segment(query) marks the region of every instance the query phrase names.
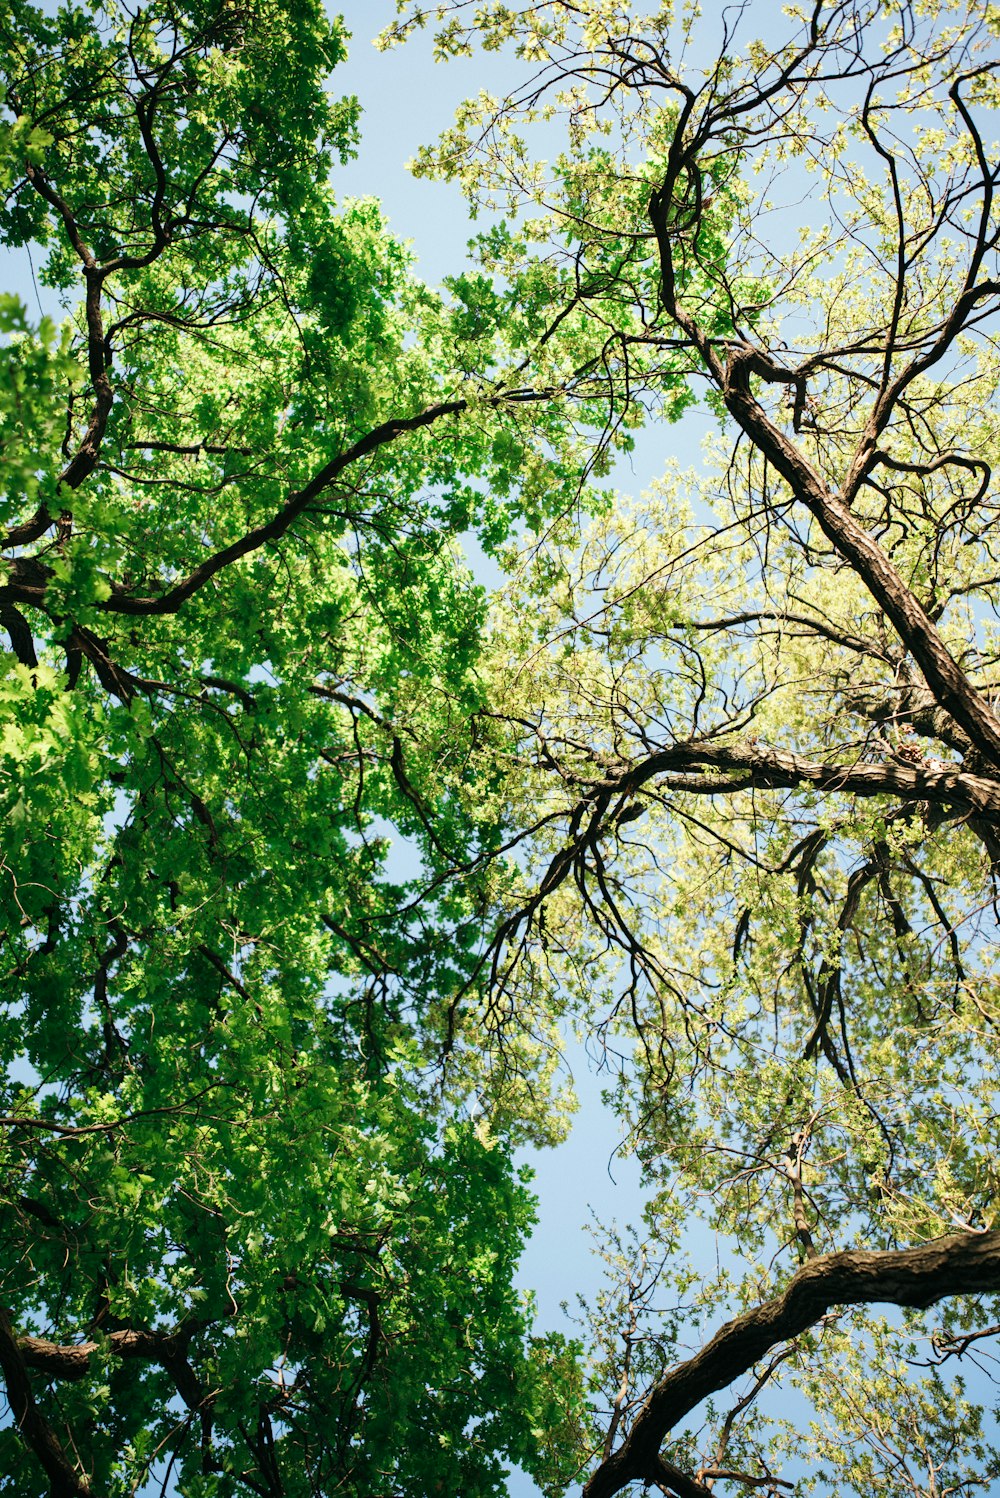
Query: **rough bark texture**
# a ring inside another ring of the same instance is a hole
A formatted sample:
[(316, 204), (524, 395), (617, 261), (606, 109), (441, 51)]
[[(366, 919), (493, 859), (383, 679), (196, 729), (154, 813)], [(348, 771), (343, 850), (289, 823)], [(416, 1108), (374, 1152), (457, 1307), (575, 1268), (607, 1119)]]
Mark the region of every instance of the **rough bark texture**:
[[(750, 776), (755, 786), (780, 788), (811, 785), (822, 791), (868, 796), (887, 795), (913, 800), (957, 805), (990, 817), (1000, 816), (1000, 782), (967, 772), (958, 764), (950, 765), (942, 761), (924, 765), (855, 762), (825, 763), (747, 740), (725, 743), (693, 741), (668, 748), (643, 760), (623, 777), (622, 789), (631, 784), (634, 789), (665, 772), (695, 772), (709, 767)], [(729, 791), (733, 785), (720, 782)]]
[(91, 1373), (91, 1356), (102, 1349), (121, 1359), (141, 1359), (162, 1366), (188, 1409), (200, 1412), (204, 1420), (211, 1420), (211, 1396), (203, 1389), (188, 1360), (186, 1351), (198, 1324), (169, 1331), (125, 1328), (111, 1331), (102, 1344), (92, 1341), (64, 1345), (31, 1336), (17, 1337), (9, 1311), (0, 1306), (0, 1366), (10, 1407), (25, 1444), (33, 1451), (48, 1478), (51, 1498), (94, 1498), (93, 1490), (68, 1456), (56, 1434), (36, 1404), (30, 1375), (33, 1371), (47, 1380), (75, 1382)]

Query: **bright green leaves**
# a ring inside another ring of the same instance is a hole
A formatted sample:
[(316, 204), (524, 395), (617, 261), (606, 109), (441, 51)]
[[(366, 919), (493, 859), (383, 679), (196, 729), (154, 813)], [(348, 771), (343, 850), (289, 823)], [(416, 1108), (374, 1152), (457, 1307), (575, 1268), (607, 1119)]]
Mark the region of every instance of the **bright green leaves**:
[(11, 186), (22, 163), (26, 161), (36, 166), (41, 165), (46, 148), (53, 144), (54, 136), (41, 125), (34, 124), (27, 117), (21, 116), (14, 119), (13, 123), (0, 122), (0, 180), (5, 190)]
[(34, 326), (19, 298), (5, 292), (0, 297), (0, 441), (4, 459), (0, 475), (0, 521), (5, 527), (21, 517), (26, 506), (33, 507), (42, 502), (56, 505), (55, 476), (46, 464), (46, 456), (61, 439), (62, 406), (70, 393), (82, 384), (82, 374), (71, 352), (71, 329), (66, 323), (59, 330), (50, 318), (44, 317)]
[[(6, 1209), (6, 1233), (41, 1219), (50, 1225), (36, 1252), (36, 1268), (64, 1285), (64, 1316), (85, 1325), (96, 1302), (106, 1332), (118, 1325), (192, 1324), (187, 1355), (214, 1416), (213, 1470), (240, 1489), (239, 1475), (254, 1472), (239, 1429), (267, 1409), (278, 1461), (293, 1493), (305, 1473), (363, 1497), (379, 1479), (416, 1498), (436, 1479), (452, 1493), (502, 1494), (504, 1461), (524, 1454), (521, 1409), (535, 1400), (535, 1358), (525, 1358), (525, 1314), (509, 1281), (531, 1214), (530, 1200), (502, 1152), (482, 1146), (469, 1125), (448, 1126), (440, 1139), (404, 1080), (331, 1089), (314, 1062), (285, 1060), (248, 1076), (238, 1046), (223, 1052), (210, 1090), (162, 1104), (169, 1132), (153, 1116), (126, 1118), (109, 1131), (36, 1147), (30, 1201)], [(162, 1368), (143, 1369), (129, 1408), (117, 1408), (126, 1391), (110, 1345), (105, 1357), (99, 1340), (86, 1381), (65, 1391), (64, 1418), (83, 1421), (79, 1447), (117, 1495), (144, 1475), (144, 1428), (166, 1441), (182, 1486), (202, 1468), (204, 1452), (158, 1412), (170, 1389)], [(96, 1098), (79, 1118), (110, 1121), (115, 1103)], [(28, 1142), (14, 1135), (15, 1159)]]
[[(4, 858), (0, 878), (0, 901), (5, 938), (4, 972), (9, 997), (22, 997), (21, 983), (29, 953), (39, 947), (39, 931), (77, 891), (81, 869), (88, 864), (111, 793), (100, 781), (102, 736), (91, 720), (85, 703), (66, 694), (62, 677), (44, 665), (31, 670), (5, 651), (0, 658), (0, 812), (4, 827)], [(10, 1058), (36, 1043), (20, 1032), (20, 1023), (12, 1015), (3, 1052)], [(65, 919), (72, 920), (71, 907), (67, 907)]]
[[(236, 12), (220, 4), (190, 5), (182, 12), (152, 4), (132, 15), (111, 4), (63, 9), (50, 19), (30, 5), (17, 3), (5, 21), (7, 107), (17, 115), (5, 152), (41, 168), (51, 193), (40, 195), (30, 173), (11, 167), (18, 188), (0, 220), (0, 228), (20, 243), (30, 237), (46, 239), (54, 246), (46, 274), (50, 284), (68, 286), (75, 275), (73, 247), (51, 234), (64, 204), (75, 217), (78, 234), (100, 263), (143, 261), (170, 245), (176, 267), (205, 265), (204, 248), (211, 241), (216, 276), (242, 237), (275, 213), (298, 213), (327, 174), (333, 157), (350, 151), (357, 106), (331, 101), (322, 87), (327, 71), (344, 56), (342, 33), (316, 6), (254, 1)], [(279, 68), (283, 89), (273, 88)], [(112, 193), (100, 189), (111, 178)]]
[[(539, 524), (576, 497), (578, 440), (533, 393), (519, 405), (475, 384), (487, 362), (511, 366), (502, 320), (462, 314), (420, 286), (373, 203), (337, 207), (326, 176), (354, 141), (355, 107), (326, 93), (326, 72), (343, 58), (342, 30), (314, 3), (152, 3), (134, 12), (98, 2), (50, 16), (21, 3), (6, 11), (4, 158), (12, 175), (0, 235), (42, 249), (48, 286), (88, 292), (63, 334), (2, 302), (6, 565), (0, 620), (13, 645), (0, 681), (4, 1056), (3, 1293), (19, 1332), (59, 1344), (95, 1340), (86, 1378), (36, 1398), (74, 1434), (73, 1458), (102, 1492), (125, 1495), (171, 1466), (186, 1493), (258, 1492), (278, 1468), (285, 1492), (500, 1494), (508, 1459), (559, 1476), (561, 1459), (524, 1431), (521, 1409), (555, 1407), (574, 1375), (570, 1350), (539, 1356), (512, 1281), (532, 1202), (510, 1166), (508, 1140), (563, 1127), (549, 1100), (551, 1047), (525, 1038), (512, 1085), (475, 1030), (491, 914), (510, 874), (490, 861), (507, 833), (502, 777), (483, 716), (483, 596), (461, 561), (458, 538), (472, 528), (496, 549), (523, 513)], [(123, 1360), (115, 1335), (178, 1328), (172, 1353)], [(514, 331), (537, 336), (544, 313)]]

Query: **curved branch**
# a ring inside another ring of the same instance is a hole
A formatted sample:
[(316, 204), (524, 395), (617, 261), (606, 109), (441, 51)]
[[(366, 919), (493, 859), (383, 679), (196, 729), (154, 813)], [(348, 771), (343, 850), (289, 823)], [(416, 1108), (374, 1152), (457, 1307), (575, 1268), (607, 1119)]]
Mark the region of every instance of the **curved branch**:
[(728, 1322), (694, 1357), (674, 1367), (654, 1387), (621, 1448), (600, 1465), (583, 1490), (585, 1498), (610, 1498), (632, 1481), (652, 1481), (664, 1472), (659, 1449), (667, 1434), (705, 1399), (751, 1370), (773, 1347), (799, 1336), (834, 1307), (881, 1303), (922, 1309), (953, 1295), (1000, 1292), (1000, 1231), (951, 1235), (910, 1249), (894, 1251), (848, 1251), (816, 1257), (801, 1267), (780, 1295)]
[[(223, 568), (284, 535), (294, 522), (348, 467), (406, 433), (417, 431), (447, 416), (462, 413), (469, 405), (465, 399), (434, 403), (413, 417), (393, 418), (378, 425), (324, 466), (305, 487), (291, 494), (272, 518), (211, 555), (160, 597), (138, 597), (116, 584), (109, 598), (96, 605), (100, 611), (134, 616), (172, 615)], [(10, 585), (6, 591), (19, 602), (42, 606), (52, 572), (34, 557), (17, 557), (8, 562)], [(529, 399), (522, 391), (514, 399)], [(550, 392), (539, 392), (539, 400)]]
[(206, 1323), (197, 1323), (170, 1331), (127, 1328), (111, 1331), (98, 1343), (93, 1341), (66, 1345), (28, 1336), (16, 1339), (17, 1350), (25, 1368), (37, 1371), (49, 1378), (73, 1382), (81, 1380), (90, 1373), (90, 1356), (102, 1350), (122, 1359), (138, 1359), (159, 1363), (173, 1378), (179, 1394), (190, 1409), (200, 1409), (204, 1403), (205, 1395), (187, 1359), (187, 1349), (192, 1337)]
[(897, 472), (919, 476), (928, 476), (946, 467), (953, 466), (961, 467), (979, 477), (979, 484), (971, 502), (978, 503), (986, 496), (992, 477), (992, 469), (984, 459), (971, 457), (955, 451), (945, 451), (927, 462), (905, 461), (896, 457), (881, 449), (876, 449), (870, 456), (867, 472), (880, 465)]
[(878, 543), (852, 513), (851, 504), (870, 467), (880, 437), (898, 403), (914, 380), (942, 359), (983, 301), (1000, 297), (1000, 281), (979, 278), (984, 246), (981, 242), (953, 305), (930, 337), (895, 379), (883, 380), (852, 463), (839, 493), (827, 484), (802, 450), (771, 420), (751, 390), (750, 377), (796, 386), (800, 373), (786, 368), (765, 350), (743, 342), (718, 343), (683, 303), (673, 247), (680, 231), (693, 227), (677, 223), (677, 210), (686, 201), (681, 181), (697, 176), (697, 156), (711, 133), (706, 126), (685, 141), (689, 118), (681, 110), (660, 188), (651, 194), (647, 211), (657, 240), (660, 264), (660, 300), (667, 314), (686, 334), (728, 409), (754, 445), (788, 485), (795, 499), (809, 510), (826, 537), (860, 577), (914, 657), (938, 703), (955, 719), (979, 750), (1000, 767), (1000, 721), (954, 659), (931, 620)]
[(797, 625), (810, 630), (834, 643), (859, 654), (887, 660), (886, 652), (875, 642), (846, 629), (842, 629), (812, 615), (776, 609), (741, 611), (730, 616), (704, 620), (700, 619), (683, 620), (682, 628), (707, 632), (719, 632), (738, 627), (743, 624), (760, 622)]
[(136, 598), (121, 589), (100, 606), (105, 610), (129, 615), (163, 615), (173, 613), (217, 573), (233, 562), (284, 535), (297, 518), (351, 465), (404, 434), (420, 430), (447, 416), (459, 414), (468, 407), (465, 399), (434, 403), (413, 417), (391, 419), (380, 424), (324, 466), (306, 486), (292, 494), (270, 520), (208, 557), (183, 579), (158, 598)]

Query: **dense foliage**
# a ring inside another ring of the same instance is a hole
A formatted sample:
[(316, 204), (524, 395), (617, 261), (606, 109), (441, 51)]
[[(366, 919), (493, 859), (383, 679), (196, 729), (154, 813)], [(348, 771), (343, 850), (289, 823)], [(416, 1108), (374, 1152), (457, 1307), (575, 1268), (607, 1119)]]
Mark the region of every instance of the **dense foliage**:
[[(3, 517), (7, 561), (0, 616), (11, 640), (2, 675), (3, 918), (2, 1324), (0, 1354), (12, 1416), (0, 1432), (5, 1492), (131, 1493), (152, 1474), (188, 1492), (496, 1492), (505, 1455), (544, 1471), (542, 1410), (561, 1345), (534, 1345), (511, 1275), (534, 1208), (510, 1163), (508, 1141), (560, 1129), (526, 1090), (548, 1054), (526, 1038), (510, 1076), (497, 1077), (449, 1006), (473, 982), (483, 913), (505, 876), (480, 862), (502, 836), (502, 818), (473, 771), (483, 687), (475, 671), (484, 602), (459, 560), (456, 538), (471, 527), (495, 547), (516, 516), (567, 503), (578, 465), (552, 404), (493, 402), (456, 424), (468, 401), (453, 353), (460, 317), (417, 283), (372, 202), (336, 206), (330, 175), (355, 140), (356, 107), (324, 91), (345, 39), (317, 4), (5, 7), (4, 239), (33, 253), (40, 281), (72, 309), (60, 327), (4, 300)], [(390, 829), (415, 850), (389, 871)], [(458, 863), (474, 870), (461, 884), (441, 878)], [(527, 442), (547, 449), (531, 470)]]
[[(756, 17), (590, 0), (400, 6), (387, 45), (433, 21), (441, 59), (481, 47), (506, 54), (522, 83), (506, 100), (480, 94), (416, 169), (460, 181), (484, 221), (468, 268), (437, 293), (420, 284), (373, 202), (337, 202), (337, 167), (356, 143), (357, 106), (336, 96), (346, 34), (316, 0), (92, 0), (59, 8), (4, 4), (0, 236), (31, 262), (54, 314), (37, 320), (15, 296), (0, 300), (3, 580), (0, 1056), (0, 1364), (10, 1415), (0, 1430), (0, 1491), (18, 1495), (495, 1495), (517, 1461), (548, 1491), (781, 1492), (892, 1494), (975, 1492), (1000, 1476), (987, 1377), (963, 1372), (990, 1344), (999, 1279), (995, 900), (1000, 841), (1000, 720), (996, 719), (998, 154), (987, 135), (999, 103), (1000, 20), (980, 4), (817, 3), (755, 42)], [(645, 1225), (607, 1240), (608, 1280), (576, 1343), (536, 1336), (512, 1277), (534, 1210), (511, 1149), (560, 1138), (569, 1110), (555, 1083), (560, 1033), (600, 1035), (618, 1070), (614, 1099), (650, 1189)], [(701, 472), (668, 464), (638, 500), (595, 488), (642, 427), (663, 433), (699, 401), (709, 438)], [(510, 584), (488, 601), (461, 560), (469, 532), (507, 569)]]

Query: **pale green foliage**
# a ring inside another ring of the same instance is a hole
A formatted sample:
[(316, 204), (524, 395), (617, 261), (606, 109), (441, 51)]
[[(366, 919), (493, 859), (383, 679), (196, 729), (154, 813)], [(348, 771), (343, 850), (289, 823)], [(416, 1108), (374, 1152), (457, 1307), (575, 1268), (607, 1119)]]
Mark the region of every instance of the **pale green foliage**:
[[(647, 1164), (650, 1238), (618, 1261), (627, 1285), (642, 1254), (661, 1260), (646, 1289), (629, 1377), (638, 1389), (680, 1354), (665, 1306), (691, 1291), (690, 1271), (674, 1252), (676, 1222), (702, 1220), (738, 1258), (722, 1278), (698, 1275), (707, 1310), (752, 1305), (781, 1281), (765, 1264), (800, 1259), (786, 1162), (791, 1137), (803, 1130), (807, 1214), (816, 1248), (894, 1247), (947, 1233), (964, 1223), (994, 1228), (1000, 1191), (992, 1126), (1000, 1101), (994, 1028), (999, 1014), (996, 946), (991, 939), (988, 868), (978, 836), (922, 807), (901, 814), (891, 803), (752, 787), (691, 796), (668, 772), (617, 805), (638, 815), (606, 828), (588, 861), (587, 906), (568, 880), (547, 900), (523, 938), (554, 981), (575, 994), (585, 1021), (641, 1043), (618, 1097), (628, 1136)], [(520, 590), (496, 607), (496, 699), (513, 719), (539, 718), (543, 757), (522, 749), (521, 820), (549, 820), (522, 885), (527, 896), (566, 841), (568, 818), (584, 789), (671, 744), (744, 738), (822, 761), (855, 761), (910, 748), (912, 737), (889, 724), (870, 750), (866, 704), (883, 702), (896, 684), (895, 666), (870, 658), (860, 682), (851, 656), (802, 620), (848, 635), (878, 625), (862, 590), (848, 575), (803, 567), (799, 547), (773, 542), (766, 579), (759, 575), (755, 529), (728, 505), (727, 484), (678, 472), (592, 524), (581, 546), (531, 545), (520, 567)], [(920, 1399), (899, 1379), (866, 1403), (830, 1400), (845, 1353), (827, 1334), (782, 1370), (818, 1401), (828, 1432), (816, 1446), (819, 1492), (864, 1491), (896, 1461), (878, 1437), (901, 1422), (942, 1461), (963, 1460), (987, 1475), (997, 1460), (972, 1411), (949, 1443), (920, 1416)], [(831, 1022), (843, 1028), (849, 1074), (841, 1078), (817, 1053), (816, 991), (836, 968), (839, 988)], [(610, 1401), (620, 1378), (625, 1309), (611, 1301), (593, 1307), (594, 1333), (608, 1345), (595, 1386)], [(644, 981), (609, 956), (608, 889), (642, 950)], [(873, 1451), (865, 1461), (835, 1456), (853, 1430), (871, 1432)], [(708, 622), (765, 611), (774, 622), (752, 630), (704, 628)], [(840, 924), (853, 882), (875, 860), (845, 931)], [(778, 1428), (771, 1461), (808, 1455), (797, 1438), (785, 1447)], [(696, 1346), (698, 1319), (692, 1306), (683, 1316), (685, 1347)], [(860, 1357), (868, 1334), (858, 1327), (848, 1343)], [(947, 576), (960, 581), (969, 562), (957, 557)], [(973, 1328), (992, 1319), (985, 1306), (970, 1316)], [(885, 1327), (891, 1358), (903, 1356)]]
[[(598, 1430), (613, 1451), (651, 1384), (713, 1324), (778, 1292), (806, 1256), (851, 1248), (889, 1249), (996, 1224), (999, 977), (995, 936), (996, 765), (957, 732), (858, 566), (852, 566), (771, 453), (738, 425), (739, 400), (709, 393), (723, 427), (709, 438), (701, 474), (670, 469), (637, 500), (620, 497), (583, 534), (550, 526), (506, 557), (513, 583), (493, 609), (491, 697), (509, 721), (515, 819), (532, 829), (496, 973), (512, 1013), (530, 977), (571, 996), (577, 1025), (605, 1034), (612, 1055), (637, 1042), (614, 1096), (651, 1193), (646, 1227), (633, 1242), (608, 1239), (612, 1288), (590, 1311)], [(441, 51), (510, 46), (539, 67), (533, 82), (504, 102), (480, 97), (420, 167), (462, 180), (473, 203), (519, 211), (548, 271), (611, 241), (611, 225), (578, 205), (619, 203), (654, 284), (622, 274), (607, 297), (633, 298), (619, 332), (672, 330), (721, 390), (730, 346), (764, 350), (747, 388), (757, 408), (834, 494), (865, 464), (850, 510), (985, 701), (996, 691), (994, 470), (997, 462), (996, 198), (979, 177), (995, 173), (996, 17), (960, 3), (884, 16), (865, 6), (821, 9), (812, 44), (806, 15), (789, 12), (785, 43), (747, 41), (683, 73), (685, 23), (611, 4), (439, 6)], [(909, 1325), (844, 1315), (757, 1372), (802, 1388), (820, 1413), (813, 1445), (798, 1443), (767, 1396), (724, 1424), (744, 1385), (663, 1448), (680, 1468), (774, 1475), (789, 1458), (813, 1459), (816, 1492), (936, 1492), (994, 1481), (997, 1461), (980, 1378), (968, 1394), (909, 1365), (935, 1356), (929, 1334), (953, 1313), (937, 1311)], [(684, 108), (691, 151), (655, 243), (647, 200), (664, 179)], [(702, 1223), (719, 1242), (719, 1272), (678, 1257), (678, 1224)], [(955, 320), (955, 327), (873, 428), (875, 401)], [(960, 773), (987, 777), (982, 811), (938, 792)], [(558, 116), (568, 144), (551, 169), (537, 159)], [(958, 1312), (967, 1331), (988, 1328), (993, 1308), (976, 1304)], [(655, 254), (673, 255), (672, 324)], [(891, 778), (895, 766), (927, 778), (931, 796)], [(982, 290), (959, 317), (957, 295), (980, 277)], [(688, 48), (711, 46), (688, 11)], [(846, 783), (854, 769), (873, 771), (862, 796)], [(752, 97), (797, 66), (796, 82)]]

